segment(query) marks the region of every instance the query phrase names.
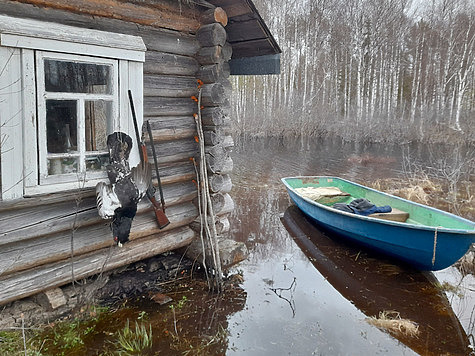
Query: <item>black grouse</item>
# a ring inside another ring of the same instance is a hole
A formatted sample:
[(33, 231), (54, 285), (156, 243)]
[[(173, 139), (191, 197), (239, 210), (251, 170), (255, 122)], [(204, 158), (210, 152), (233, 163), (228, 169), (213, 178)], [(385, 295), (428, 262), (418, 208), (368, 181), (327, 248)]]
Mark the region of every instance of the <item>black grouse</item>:
[(129, 235), (133, 218), (134, 218), (137, 210), (137, 204), (145, 194), (151, 179), (151, 172), (148, 164), (142, 165), (142, 163), (130, 170), (128, 160), (133, 145), (131, 137), (124, 133), (120, 132), (114, 132), (107, 137), (107, 145), (109, 149), (110, 161), (106, 168), (110, 184), (103, 182), (98, 183), (96, 187), (96, 194), (97, 206), (99, 214), (103, 219), (112, 219), (112, 228), (114, 240), (120, 246), (129, 241)]

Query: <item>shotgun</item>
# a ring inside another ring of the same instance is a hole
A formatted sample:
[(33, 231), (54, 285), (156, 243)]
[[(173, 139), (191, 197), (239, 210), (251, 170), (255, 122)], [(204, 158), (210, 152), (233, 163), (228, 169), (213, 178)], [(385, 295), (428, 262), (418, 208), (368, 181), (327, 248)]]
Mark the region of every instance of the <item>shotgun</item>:
[(158, 166), (158, 163), (155, 149), (153, 137), (151, 127), (148, 120), (147, 119), (146, 125), (147, 123), (147, 129), (149, 136), (149, 138), (151, 145), (155, 168), (157, 177), (160, 196), (161, 200), (161, 204), (163, 212), (165, 213), (165, 204), (163, 192), (160, 177)]
[[(156, 201), (155, 196), (155, 189), (153, 185), (152, 181), (150, 181), (146, 194), (152, 205), (159, 228), (161, 229), (165, 227), (170, 224), (169, 220), (166, 216), (164, 212), (164, 205), (163, 195), (160, 184), (160, 190), (162, 202), (162, 209), (160, 209), (160, 204)], [(145, 143), (141, 140), (141, 136), (139, 132), (131, 90), (128, 90), (128, 94), (132, 113), (133, 120), (140, 159), (142, 165), (149, 164), (148, 159), (147, 151)], [(154, 152), (153, 142), (152, 147)]]

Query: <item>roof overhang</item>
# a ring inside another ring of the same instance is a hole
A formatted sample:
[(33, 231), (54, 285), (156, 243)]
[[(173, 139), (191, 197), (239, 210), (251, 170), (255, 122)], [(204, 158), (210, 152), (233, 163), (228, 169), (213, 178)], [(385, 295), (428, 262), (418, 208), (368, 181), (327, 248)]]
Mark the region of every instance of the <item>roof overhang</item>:
[(233, 53), (230, 63), (231, 69), (231, 74), (242, 75), (269, 74), (280, 74), (280, 56), (281, 50), (255, 6), (251, 0), (208, 0), (211, 4), (221, 7), (226, 11), (228, 18), (228, 23), (226, 27), (228, 42), (232, 45)]

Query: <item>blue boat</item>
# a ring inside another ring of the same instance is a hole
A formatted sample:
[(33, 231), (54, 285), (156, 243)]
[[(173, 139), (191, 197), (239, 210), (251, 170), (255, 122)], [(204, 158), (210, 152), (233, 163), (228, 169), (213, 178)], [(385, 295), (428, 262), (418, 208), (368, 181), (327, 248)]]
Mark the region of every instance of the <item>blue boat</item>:
[[(461, 258), (475, 241), (475, 223), (471, 221), (452, 214), (379, 191), (338, 177), (316, 176), (302, 176), (282, 178), (291, 199), (301, 211), (318, 224), (344, 237), (352, 240), (362, 245), (409, 264), (420, 270), (439, 270), (449, 267)], [(388, 213), (376, 213), (366, 216), (337, 209), (332, 206), (336, 203), (349, 205), (353, 200), (362, 198), (366, 199), (376, 206), (390, 206), (393, 210)]]

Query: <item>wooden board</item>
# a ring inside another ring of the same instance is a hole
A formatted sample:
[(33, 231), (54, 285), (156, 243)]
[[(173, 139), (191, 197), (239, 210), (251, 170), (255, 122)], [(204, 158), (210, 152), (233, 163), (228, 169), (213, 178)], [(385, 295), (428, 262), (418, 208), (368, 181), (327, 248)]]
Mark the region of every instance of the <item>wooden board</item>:
[(369, 215), (371, 217), (387, 220), (402, 222), (406, 222), (406, 221), (409, 217), (409, 213), (393, 208), (392, 207), (392, 211), (388, 213), (377, 213)]

